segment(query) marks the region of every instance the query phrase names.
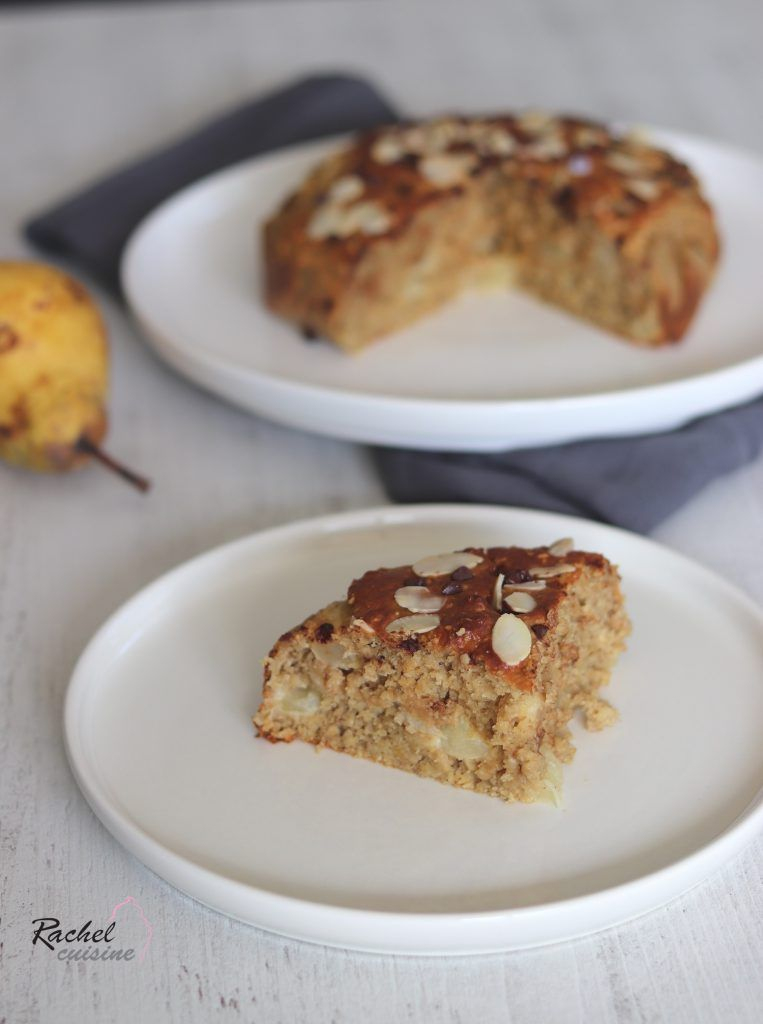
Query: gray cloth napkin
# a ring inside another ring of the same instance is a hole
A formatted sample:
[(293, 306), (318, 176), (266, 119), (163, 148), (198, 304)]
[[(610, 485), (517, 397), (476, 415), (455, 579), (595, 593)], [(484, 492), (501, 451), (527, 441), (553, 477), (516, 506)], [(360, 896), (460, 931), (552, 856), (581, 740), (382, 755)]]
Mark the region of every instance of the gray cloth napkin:
[(508, 504), (556, 511), (582, 516), (646, 533), (702, 489), (709, 482), (753, 460), (763, 448), (763, 397), (754, 401), (696, 420), (677, 430), (638, 437), (589, 440), (555, 446), (491, 454), (447, 453), (376, 449), (374, 457), (390, 497), (401, 502), (451, 501)]
[[(377, 449), (374, 456), (389, 496), (398, 501), (453, 501), (503, 503), (568, 512), (646, 532), (699, 491), (705, 484), (753, 459), (763, 447), (763, 403), (762, 399), (697, 421), (677, 431), (635, 438), (598, 440), (498, 454), (453, 454)], [(196, 179), (239, 160), (297, 142), (396, 120), (395, 112), (369, 83), (349, 75), (312, 76), (244, 105), (107, 178), (30, 221), (25, 228), (26, 237), (42, 250), (64, 255), (111, 288), (118, 290), (118, 266), (124, 243), (139, 220), (165, 198)]]

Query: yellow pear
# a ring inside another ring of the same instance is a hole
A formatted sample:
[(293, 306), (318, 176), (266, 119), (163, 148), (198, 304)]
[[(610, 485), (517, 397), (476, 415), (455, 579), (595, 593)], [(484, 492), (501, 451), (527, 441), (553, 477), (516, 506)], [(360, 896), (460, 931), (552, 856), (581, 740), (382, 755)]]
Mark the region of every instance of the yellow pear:
[(0, 261), (0, 457), (11, 463), (40, 471), (70, 470), (95, 457), (140, 487), (146, 482), (114, 462), (99, 449), (107, 428), (108, 349), (105, 327), (99, 311), (84, 287), (59, 269), (39, 263)]

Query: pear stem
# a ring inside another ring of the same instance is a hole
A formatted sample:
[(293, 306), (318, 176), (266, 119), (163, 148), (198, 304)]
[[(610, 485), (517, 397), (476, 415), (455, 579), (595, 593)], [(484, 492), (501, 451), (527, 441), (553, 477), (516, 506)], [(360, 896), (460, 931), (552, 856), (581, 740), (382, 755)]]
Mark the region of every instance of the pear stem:
[(114, 472), (142, 492), (147, 492), (150, 488), (151, 484), (148, 479), (134, 472), (110, 456), (91, 440), (84, 436), (77, 441), (75, 446), (78, 451), (95, 459), (108, 469)]

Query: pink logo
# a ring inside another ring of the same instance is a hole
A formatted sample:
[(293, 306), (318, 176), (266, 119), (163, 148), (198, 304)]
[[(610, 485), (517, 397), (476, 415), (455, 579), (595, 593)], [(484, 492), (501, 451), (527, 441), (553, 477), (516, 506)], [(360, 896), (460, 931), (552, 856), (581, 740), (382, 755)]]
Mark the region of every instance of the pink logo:
[(108, 921), (116, 921), (117, 912), (128, 905), (133, 905), (138, 912), (145, 929), (146, 937), (138, 957), (140, 963), (142, 963), (147, 953), (151, 943), (153, 934), (153, 927), (146, 917), (141, 906), (132, 896), (128, 896), (119, 902), (113, 909)]

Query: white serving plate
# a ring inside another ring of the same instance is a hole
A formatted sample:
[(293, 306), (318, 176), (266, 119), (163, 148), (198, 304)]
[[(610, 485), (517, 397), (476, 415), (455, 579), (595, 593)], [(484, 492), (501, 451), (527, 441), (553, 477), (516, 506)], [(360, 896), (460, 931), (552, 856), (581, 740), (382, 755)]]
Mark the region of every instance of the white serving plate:
[[(232, 917), (294, 938), (368, 951), (422, 954), (471, 953), (533, 947), (601, 929), (656, 908), (696, 884), (744, 846), (763, 825), (763, 687), (763, 616), (746, 596), (712, 573), (657, 544), (622, 531), (561, 515), (483, 506), (416, 506), (347, 513), (271, 530), (219, 548), (171, 572), (130, 600), (94, 637), (76, 667), (66, 699), (65, 728), (69, 760), (82, 791), (106, 827), (149, 868), (194, 898)], [(634, 629), (629, 648), (616, 669), (608, 694), (622, 715), (619, 724), (598, 735), (573, 728), (579, 753), (565, 772), (564, 807), (512, 805), (300, 743), (274, 745), (254, 737), (250, 719), (259, 702), (262, 659), (278, 634), (344, 591), (349, 580), (371, 566), (405, 563), (421, 555), (476, 544), (540, 544), (572, 534), (580, 547), (603, 551), (619, 564)]]
[(261, 263), (259, 237), (261, 224), (316, 160), (338, 144), (336, 140), (305, 145), (246, 162), (202, 180), (160, 206), (138, 227), (125, 252), (122, 277), (127, 300), (150, 342), (168, 363), (202, 386), (243, 407), (284, 424), (343, 439), (423, 449), (493, 450), (540, 445), (586, 437), (638, 434), (673, 428), (693, 418), (746, 400), (763, 391), (763, 290), (759, 285), (760, 225), (763, 220), (763, 160), (705, 140), (654, 130), (653, 138), (687, 160), (697, 170), (718, 213), (724, 253), (716, 280), (687, 338), (679, 345), (655, 351), (637, 348), (517, 292), (474, 293), (351, 358), (326, 343), (307, 343), (296, 330), (269, 313), (260, 298)]

